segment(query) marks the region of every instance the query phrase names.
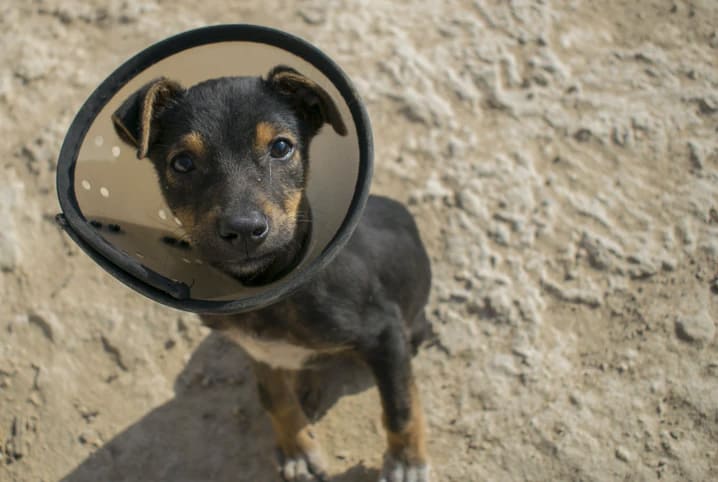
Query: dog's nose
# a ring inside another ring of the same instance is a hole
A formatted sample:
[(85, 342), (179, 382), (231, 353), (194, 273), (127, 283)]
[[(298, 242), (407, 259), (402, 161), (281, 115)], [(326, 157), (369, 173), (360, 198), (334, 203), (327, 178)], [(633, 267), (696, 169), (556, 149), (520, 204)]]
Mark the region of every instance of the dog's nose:
[(268, 221), (265, 215), (257, 211), (253, 212), (226, 216), (220, 219), (218, 226), (218, 232), (220, 237), (225, 240), (230, 242), (243, 241), (256, 245), (260, 244), (267, 236), (269, 231), (269, 226)]

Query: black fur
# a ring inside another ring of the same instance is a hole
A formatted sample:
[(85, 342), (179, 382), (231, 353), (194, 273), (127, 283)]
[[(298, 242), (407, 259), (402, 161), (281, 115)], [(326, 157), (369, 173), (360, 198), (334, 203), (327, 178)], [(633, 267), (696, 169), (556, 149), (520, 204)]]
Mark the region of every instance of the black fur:
[[(168, 79), (159, 79), (139, 90), (118, 109), (114, 118), (118, 133), (127, 142), (138, 147), (138, 156), (148, 155), (156, 168), (164, 197), (172, 210), (199, 221), (185, 223), (194, 246), (207, 261), (246, 282), (265, 282), (276, 278), (295, 265), (307, 233), (308, 222), (297, 222), (282, 232), (281, 222), (270, 218), (271, 233), (256, 249), (229, 243), (216, 234), (218, 218), (249, 209), (259, 209), (259, 198), (279, 206), (287, 202), (288, 193), (302, 191), (296, 217), (309, 222), (310, 211), (303, 193), (311, 163), (308, 158), (310, 141), (324, 123), (330, 123), (339, 135), (347, 132), (337, 110), (325, 92), (290, 68), (276, 67), (265, 78), (223, 78), (206, 81), (186, 90)], [(431, 284), (430, 262), (411, 214), (402, 204), (384, 197), (370, 196), (360, 222), (346, 245), (324, 270), (288, 298), (262, 309), (239, 315), (203, 315), (203, 322), (216, 330), (238, 330), (262, 340), (281, 340), (326, 354), (340, 349), (355, 354), (369, 365), (380, 390), (387, 429), (400, 434), (408, 424), (412, 408), (411, 355), (430, 331), (424, 312)], [(257, 146), (258, 126), (266, 122), (295, 139), (297, 158), (289, 162), (276, 162)], [(202, 139), (200, 151), (191, 153), (196, 168), (185, 175), (173, 171), (172, 163), (177, 154), (177, 141), (192, 132)], [(270, 412), (274, 408), (271, 392), (259, 379), (261, 402)], [(255, 263), (252, 258), (267, 254), (272, 261)], [(236, 268), (243, 263), (252, 269)], [(143, 152), (142, 137), (147, 140)]]

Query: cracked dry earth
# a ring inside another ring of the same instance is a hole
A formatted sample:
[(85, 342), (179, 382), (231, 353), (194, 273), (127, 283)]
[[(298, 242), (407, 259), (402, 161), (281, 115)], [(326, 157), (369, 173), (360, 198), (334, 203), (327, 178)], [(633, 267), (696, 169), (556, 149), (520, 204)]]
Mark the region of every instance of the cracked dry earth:
[[(348, 72), (365, 100), (375, 131), (376, 165), (373, 190), (405, 201), (416, 217), (433, 261), (435, 277), (429, 313), (440, 341), (421, 352), (414, 362), (429, 428), (434, 481), (575, 480), (718, 480), (718, 347), (715, 332), (718, 307), (718, 4), (714, 0), (393, 2), (385, 0), (201, 2), (173, 1), (91, 3), (77, 0), (7, 1), (0, 5), (0, 375), (0, 481), (276, 481), (271, 428), (258, 403), (245, 354), (199, 326), (196, 317), (159, 306), (126, 289), (90, 261), (55, 225), (54, 167), (62, 138), (76, 110), (97, 84), (126, 58), (153, 42), (188, 28), (226, 22), (262, 23), (290, 31), (321, 47)], [(339, 371), (333, 380), (342, 394), (317, 425), (335, 482), (374, 481), (384, 446), (376, 388), (347, 389), (347, 372)]]

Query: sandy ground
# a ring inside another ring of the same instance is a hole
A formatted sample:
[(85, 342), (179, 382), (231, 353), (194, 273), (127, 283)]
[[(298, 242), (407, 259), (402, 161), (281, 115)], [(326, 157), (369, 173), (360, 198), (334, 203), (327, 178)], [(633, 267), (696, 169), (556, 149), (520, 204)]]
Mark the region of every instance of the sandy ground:
[[(264, 23), (296, 33), (321, 47), (351, 75), (365, 100), (374, 125), (377, 169), (372, 189), (407, 202), (416, 216), (433, 261), (435, 280), (429, 313), (441, 342), (421, 352), (414, 363), (428, 417), (435, 481), (572, 480), (718, 480), (718, 294), (718, 4), (714, 1), (485, 1), (409, 2), (343, 0), (331, 2), (273, 0), (238, 2), (155, 1), (139, 6), (127, 1), (98, 5), (73, 0), (7, 1), (0, 5), (0, 411), (0, 481), (276, 481), (270, 425), (259, 407), (245, 354), (199, 326), (196, 317), (159, 306), (126, 289), (90, 261), (55, 227), (54, 167), (62, 138), (76, 110), (99, 82), (127, 57), (157, 40), (191, 27), (228, 22)], [(376, 389), (344, 386), (349, 376), (341, 370), (332, 380), (345, 391), (317, 425), (336, 481), (375, 481), (383, 446)]]

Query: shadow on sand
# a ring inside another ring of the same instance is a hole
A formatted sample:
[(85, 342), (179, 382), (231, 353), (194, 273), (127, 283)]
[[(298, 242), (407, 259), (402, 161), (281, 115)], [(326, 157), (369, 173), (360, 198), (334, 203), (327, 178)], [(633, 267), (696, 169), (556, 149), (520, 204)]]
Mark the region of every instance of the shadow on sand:
[[(281, 480), (276, 471), (274, 439), (268, 419), (258, 401), (250, 361), (241, 350), (216, 333), (212, 333), (201, 343), (184, 369), (175, 381), (173, 399), (154, 409), (93, 453), (61, 481), (68, 482), (128, 481), (217, 482), (276, 482)], [(367, 369), (345, 360), (338, 365), (323, 369), (322, 377), (326, 383), (317, 410), (318, 419), (342, 396), (365, 390), (373, 383)], [(356, 465), (344, 473), (333, 477), (332, 482), (374, 482), (378, 476), (377, 470)]]

